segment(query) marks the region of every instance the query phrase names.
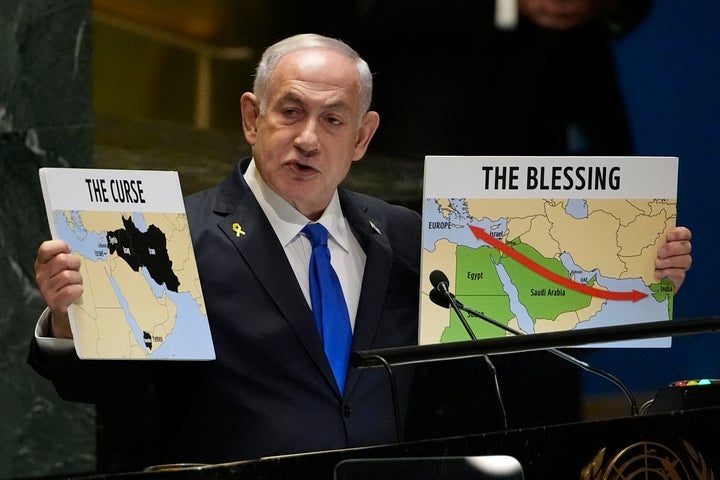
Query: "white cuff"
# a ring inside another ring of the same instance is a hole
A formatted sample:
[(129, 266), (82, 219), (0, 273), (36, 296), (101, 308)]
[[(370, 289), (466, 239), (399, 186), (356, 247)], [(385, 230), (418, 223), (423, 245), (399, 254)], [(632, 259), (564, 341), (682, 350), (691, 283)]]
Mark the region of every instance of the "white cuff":
[(40, 351), (49, 352), (55, 352), (59, 353), (63, 352), (67, 352), (74, 349), (73, 339), (55, 338), (50, 336), (50, 322), (51, 314), (49, 308), (46, 308), (42, 313), (36, 325), (35, 332), (35, 338)]

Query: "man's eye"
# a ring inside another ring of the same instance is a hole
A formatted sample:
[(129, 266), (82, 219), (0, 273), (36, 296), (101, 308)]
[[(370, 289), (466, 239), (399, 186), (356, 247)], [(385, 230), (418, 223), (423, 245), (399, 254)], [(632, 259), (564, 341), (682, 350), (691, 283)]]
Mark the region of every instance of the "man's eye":
[(340, 118), (332, 117), (328, 117), (328, 122), (332, 125), (338, 126), (343, 124), (342, 120), (338, 119)]

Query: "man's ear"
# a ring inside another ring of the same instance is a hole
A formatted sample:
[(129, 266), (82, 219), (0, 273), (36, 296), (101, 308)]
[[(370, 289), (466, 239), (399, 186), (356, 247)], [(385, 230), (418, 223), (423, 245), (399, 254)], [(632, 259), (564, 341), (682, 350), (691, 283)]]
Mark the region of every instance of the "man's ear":
[(360, 160), (364, 155), (379, 125), (379, 114), (374, 111), (368, 111), (363, 118), (362, 123), (359, 129), (353, 157), (353, 161)]
[(246, 91), (241, 98), (241, 107), (242, 123), (246, 141), (252, 146), (255, 142), (257, 134), (257, 121), (260, 114), (259, 109), (259, 103), (255, 94)]

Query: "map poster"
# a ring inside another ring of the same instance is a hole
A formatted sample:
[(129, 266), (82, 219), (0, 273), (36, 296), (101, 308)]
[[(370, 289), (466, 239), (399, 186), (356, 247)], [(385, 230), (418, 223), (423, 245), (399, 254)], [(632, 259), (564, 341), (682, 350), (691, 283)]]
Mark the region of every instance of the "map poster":
[(212, 360), (215, 355), (177, 172), (62, 168), (40, 168), (39, 173), (52, 238), (64, 239), (81, 260), (84, 294), (70, 306), (69, 313), (76, 352), (81, 359), (182, 360)]
[[(454, 311), (433, 302), (439, 293), (429, 278), (436, 269), (448, 276), (449, 290), (465, 306), (525, 334), (571, 330), (672, 319), (673, 283), (654, 279), (654, 265), (657, 249), (665, 243), (666, 233), (675, 226), (678, 161), (676, 157), (429, 157), (425, 159), (419, 343), (428, 344), (470, 340), (469, 334)], [(513, 335), (483, 320), (466, 314), (465, 318), (478, 339)], [(671, 338), (592, 344), (604, 347), (670, 347)]]

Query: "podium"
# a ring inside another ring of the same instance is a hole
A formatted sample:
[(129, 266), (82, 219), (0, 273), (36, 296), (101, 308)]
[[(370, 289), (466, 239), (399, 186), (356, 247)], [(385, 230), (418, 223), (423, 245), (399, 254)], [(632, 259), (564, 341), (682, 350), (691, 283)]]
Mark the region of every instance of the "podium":
[[(507, 455), (515, 457), (522, 465), (526, 480), (586, 480), (638, 478), (647, 479), (671, 478), (708, 480), (720, 477), (720, 443), (714, 435), (720, 431), (720, 406), (674, 412), (531, 428), (389, 445), (274, 457), (217, 465), (162, 471), (161, 478), (180, 480), (334, 480), (334, 469), (339, 462), (349, 459), (376, 459), (406, 457), (439, 457), (452, 456)], [(151, 480), (158, 478), (156, 472), (128, 472), (128, 473), (75, 478), (114, 480)]]
[[(714, 436), (720, 431), (720, 405), (698, 403), (702, 408), (684, 404), (676, 408), (671, 405), (648, 414), (594, 421), (549, 425), (386, 445), (271, 457), (223, 464), (162, 470), (162, 478), (181, 480), (334, 480), (334, 469), (341, 461), (351, 459), (378, 459), (415, 457), (436, 458), (464, 456), (505, 455), (515, 457), (522, 466), (526, 480), (565, 479), (597, 480), (606, 479), (691, 479), (708, 480), (720, 478), (720, 444)], [(448, 344), (398, 348), (381, 351), (354, 352), (353, 365), (362, 368), (390, 368), (394, 364), (416, 363), (492, 353), (509, 353), (582, 344), (598, 340), (609, 341), (655, 336), (678, 335), (717, 331), (720, 327), (720, 316), (690, 320), (680, 320), (579, 331), (561, 332)], [(73, 477), (109, 480), (151, 480), (157, 477), (157, 471)]]

